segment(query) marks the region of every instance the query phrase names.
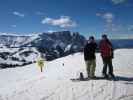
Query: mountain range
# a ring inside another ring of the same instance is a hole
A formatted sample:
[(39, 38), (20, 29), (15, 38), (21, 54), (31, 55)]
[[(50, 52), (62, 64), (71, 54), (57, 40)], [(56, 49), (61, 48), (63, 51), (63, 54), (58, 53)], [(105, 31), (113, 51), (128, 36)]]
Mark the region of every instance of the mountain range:
[[(36, 59), (40, 54), (43, 55), (46, 60), (51, 60), (68, 55), (74, 53), (82, 51), (85, 43), (86, 41), (85, 37), (81, 35), (77, 32), (63, 31), (59, 31), (61, 32), (45, 33), (40, 33), (31, 35), (23, 36), (11, 34), (1, 34), (0, 37), (0, 61), (1, 65), (0, 67), (4, 66), (4, 67), (9, 65), (10, 64), (10, 66), (19, 66), (24, 64), (28, 64), (36, 61)], [(8, 62), (8, 65), (6, 64), (5, 66), (5, 62)], [(11, 63), (9, 63), (10, 61)], [(30, 59), (27, 59), (28, 58)]]
[[(63, 31), (58, 31), (60, 32), (44, 33), (38, 33), (30, 35), (18, 35), (5, 33), (1, 33), (0, 36), (0, 68), (1, 68), (11, 67), (20, 66), (28, 64), (35, 62), (38, 56), (41, 55), (47, 60), (52, 60), (78, 52), (82, 52), (85, 44), (86, 44), (87, 40), (86, 38), (77, 32)], [(115, 49), (120, 48), (132, 48), (133, 46), (133, 39), (116, 39), (111, 41)], [(99, 43), (99, 40), (96, 40), (97, 43)]]

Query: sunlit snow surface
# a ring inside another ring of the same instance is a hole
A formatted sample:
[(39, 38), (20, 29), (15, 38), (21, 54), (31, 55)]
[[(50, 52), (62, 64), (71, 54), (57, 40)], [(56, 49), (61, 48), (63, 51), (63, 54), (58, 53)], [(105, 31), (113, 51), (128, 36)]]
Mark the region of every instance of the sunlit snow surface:
[[(45, 62), (45, 65), (43, 69), (43, 73), (41, 73), (39, 69), (36, 65), (37, 64), (32, 64), (27, 66), (14, 68), (11, 68), (0, 70), (0, 100), (133, 100), (133, 49), (121, 49), (115, 51), (115, 58), (113, 59), (114, 71), (115, 75), (119, 77), (119, 81), (99, 80), (93, 80), (76, 82), (72, 82), (70, 79), (79, 77), (79, 73), (82, 72), (84, 73), (84, 76), (86, 76), (86, 69), (82, 53), (79, 53), (62, 58), (49, 62)], [(97, 53), (97, 61), (96, 76), (101, 76), (102, 64), (102, 60), (99, 53), (98, 55)]]

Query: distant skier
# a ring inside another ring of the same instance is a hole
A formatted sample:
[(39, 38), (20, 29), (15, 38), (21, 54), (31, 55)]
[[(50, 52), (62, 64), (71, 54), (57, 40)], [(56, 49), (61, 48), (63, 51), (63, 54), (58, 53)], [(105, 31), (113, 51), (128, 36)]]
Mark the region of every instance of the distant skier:
[(44, 60), (41, 55), (37, 60), (37, 65), (40, 69), (42, 73), (43, 71), (44, 64)]
[(89, 78), (95, 78), (95, 73), (96, 63), (96, 59), (95, 61), (96, 58), (95, 53), (97, 46), (97, 45), (93, 36), (90, 36), (88, 41), (84, 48), (84, 61), (85, 59), (87, 73)]
[[(102, 58), (104, 66), (103, 65), (103, 69), (102, 73), (105, 78), (112, 77), (110, 78), (115, 78), (114, 74), (113, 73), (113, 67), (112, 62), (113, 56), (114, 56), (112, 43), (110, 41), (107, 37), (108, 36), (104, 34), (103, 36), (102, 34), (102, 40), (101, 40), (99, 45)], [(109, 74), (107, 74), (107, 66), (109, 69)]]

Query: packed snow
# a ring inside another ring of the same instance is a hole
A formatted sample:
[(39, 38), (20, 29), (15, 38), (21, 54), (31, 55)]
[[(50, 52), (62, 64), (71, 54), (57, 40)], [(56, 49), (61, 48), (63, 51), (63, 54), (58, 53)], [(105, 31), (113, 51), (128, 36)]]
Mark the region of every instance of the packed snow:
[[(85, 77), (86, 77), (86, 70), (85, 63), (83, 57), (83, 53), (78, 53), (54, 60), (55, 61), (47, 62), (45, 60), (45, 65), (43, 68), (43, 72), (41, 73), (39, 68), (35, 63), (27, 66), (21, 67), (4, 69), (0, 70), (0, 100), (133, 100), (133, 49), (120, 49), (115, 51), (115, 58), (113, 59), (114, 71), (115, 75), (120, 78), (119, 79), (118, 81), (104, 80), (97, 80), (81, 81), (73, 82), (69, 79), (74, 78), (78, 78), (80, 72), (83, 72)], [(101, 57), (99, 53), (98, 52), (96, 57), (97, 61), (96, 76), (101, 76), (102, 65), (103, 66)]]

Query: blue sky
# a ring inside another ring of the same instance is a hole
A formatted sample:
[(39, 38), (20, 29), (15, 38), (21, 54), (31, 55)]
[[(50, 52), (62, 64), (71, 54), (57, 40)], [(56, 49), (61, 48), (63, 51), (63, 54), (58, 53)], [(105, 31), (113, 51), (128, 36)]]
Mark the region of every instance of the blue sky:
[(98, 37), (103, 33), (107, 33), (111, 35), (127, 35), (125, 34), (132, 35), (133, 33), (133, 0), (0, 0), (0, 32), (5, 32), (14, 33), (25, 34), (33, 32), (40, 32), (53, 31), (68, 30), (81, 33), (82, 34), (86, 36), (93, 35), (97, 36)]

